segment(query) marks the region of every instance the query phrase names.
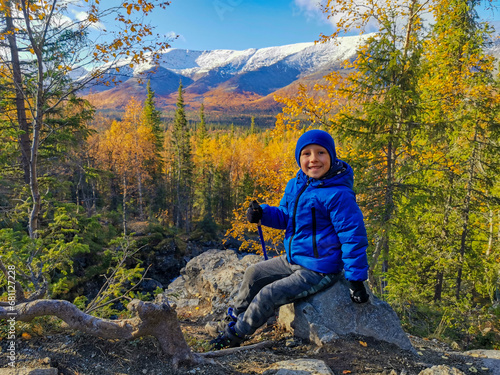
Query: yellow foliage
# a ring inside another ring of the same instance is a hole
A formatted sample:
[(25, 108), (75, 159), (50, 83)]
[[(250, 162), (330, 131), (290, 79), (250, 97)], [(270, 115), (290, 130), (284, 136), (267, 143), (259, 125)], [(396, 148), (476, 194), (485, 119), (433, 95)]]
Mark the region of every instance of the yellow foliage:
[[(219, 141), (213, 139), (211, 149), (226, 149), (227, 155), (223, 158), (226, 163), (232, 163), (233, 173), (233, 178), (241, 180), (245, 172), (249, 174), (256, 187), (253, 195), (246, 198), (234, 212), (233, 226), (226, 234), (242, 240), (241, 250), (252, 250), (262, 254), (259, 240), (246, 239), (245, 234), (249, 233), (256, 233), (257, 229), (255, 225), (247, 222), (245, 213), (251, 201), (255, 199), (261, 204), (265, 203), (274, 206), (278, 205), (283, 195), (287, 182), (294, 177), (299, 168), (295, 160), (294, 154), (296, 142), (302, 131), (298, 130), (288, 130), (278, 136), (276, 129), (260, 134), (255, 134), (240, 138), (219, 137)], [(281, 246), (284, 238), (284, 231), (265, 227), (263, 229), (265, 240), (271, 243), (272, 248), (276, 249)]]
[(103, 169), (113, 171), (123, 181), (134, 182), (139, 175), (143, 180), (148, 178), (147, 169), (143, 167), (147, 161), (155, 158), (154, 149), (154, 137), (150, 128), (144, 125), (142, 114), (142, 105), (133, 97), (127, 106), (123, 121), (113, 121), (109, 129), (103, 132), (92, 136), (89, 142), (92, 146), (90, 150), (91, 155), (97, 160), (99, 166)]

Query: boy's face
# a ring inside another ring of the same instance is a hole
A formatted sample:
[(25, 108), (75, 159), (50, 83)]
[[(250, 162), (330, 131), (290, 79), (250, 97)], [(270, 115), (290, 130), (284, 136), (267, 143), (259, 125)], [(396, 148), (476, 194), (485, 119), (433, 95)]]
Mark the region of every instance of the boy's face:
[(311, 144), (304, 147), (301, 152), (300, 157), (300, 166), (302, 171), (308, 176), (312, 178), (318, 179), (322, 177), (322, 176), (329, 171), (331, 164), (330, 157), (328, 151), (323, 147), (315, 144)]

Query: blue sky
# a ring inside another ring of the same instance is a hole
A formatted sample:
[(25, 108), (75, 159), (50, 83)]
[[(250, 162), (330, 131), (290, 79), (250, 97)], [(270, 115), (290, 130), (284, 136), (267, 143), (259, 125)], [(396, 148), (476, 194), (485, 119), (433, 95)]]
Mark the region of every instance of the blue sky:
[[(312, 42), (318, 39), (320, 33), (329, 34), (333, 32), (333, 26), (318, 10), (317, 3), (321, 0), (172, 0), (171, 5), (165, 10), (158, 11), (153, 18), (153, 22), (157, 27), (157, 31), (164, 35), (171, 33), (179, 34), (179, 38), (172, 42), (172, 48), (198, 50), (228, 49), (241, 50), (252, 48), (259, 48), (304, 42)], [(499, 16), (498, 12), (487, 11), (480, 14), (486, 20), (491, 21)]]
[(326, 20), (314, 15), (303, 6), (299, 5), (302, 0), (256, 0), (173, 0), (170, 6), (162, 12), (161, 21), (157, 15), (155, 19), (159, 31), (166, 33), (172, 31), (181, 36), (172, 43), (172, 47), (197, 50), (228, 49), (242, 50), (249, 48), (258, 48), (303, 42), (311, 42), (317, 39), (321, 32), (329, 33), (333, 30)]

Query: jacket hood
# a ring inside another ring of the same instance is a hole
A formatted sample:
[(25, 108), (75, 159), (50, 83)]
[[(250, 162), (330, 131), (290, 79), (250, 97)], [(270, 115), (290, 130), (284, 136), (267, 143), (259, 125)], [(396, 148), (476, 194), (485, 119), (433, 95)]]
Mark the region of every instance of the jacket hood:
[[(331, 176), (327, 176), (326, 178), (318, 179), (310, 178), (301, 170), (298, 171), (296, 176), (297, 180), (297, 183), (306, 183), (309, 179), (310, 185), (319, 187), (344, 186), (353, 189), (353, 169), (347, 162), (337, 159), (342, 166), (338, 171)], [(329, 173), (326, 174), (329, 175)]]

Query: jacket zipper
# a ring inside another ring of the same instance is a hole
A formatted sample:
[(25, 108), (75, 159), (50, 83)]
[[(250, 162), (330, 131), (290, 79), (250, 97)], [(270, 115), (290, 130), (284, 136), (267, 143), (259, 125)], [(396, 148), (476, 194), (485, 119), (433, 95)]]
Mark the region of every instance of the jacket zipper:
[(292, 222), (293, 232), (290, 238), (289, 243), (290, 261), (291, 259), (291, 244), (296, 230), (295, 225), (296, 227), (296, 215), (298, 203), (298, 201), (303, 192), (305, 191), (308, 186), (310, 182), (309, 177), (304, 187), (298, 193), (294, 203), (294, 209), (292, 218)]
[(317, 247), (316, 234), (317, 229), (316, 226), (316, 212), (315, 207), (313, 207), (311, 208), (312, 214), (312, 232), (313, 250), (315, 258), (318, 258), (319, 256)]

